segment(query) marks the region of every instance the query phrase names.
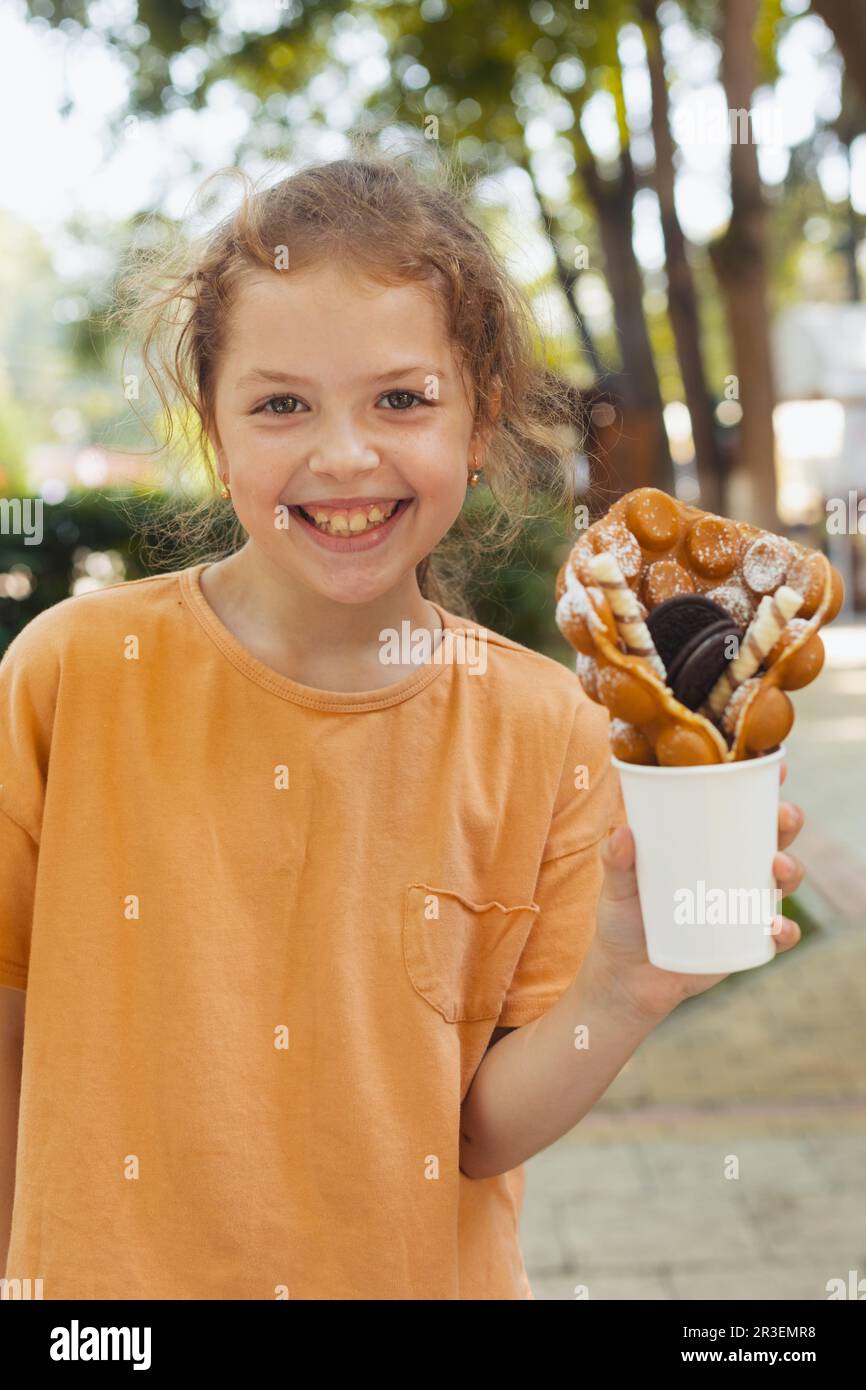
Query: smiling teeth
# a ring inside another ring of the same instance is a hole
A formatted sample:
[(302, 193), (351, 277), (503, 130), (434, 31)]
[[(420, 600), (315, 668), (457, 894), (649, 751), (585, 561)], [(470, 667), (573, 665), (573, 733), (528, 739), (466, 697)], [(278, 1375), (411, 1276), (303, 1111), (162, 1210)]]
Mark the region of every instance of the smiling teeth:
[(319, 529), (334, 534), (359, 534), (370, 527), (390, 518), (398, 504), (396, 500), (382, 505), (374, 504), (364, 510), (357, 508), (346, 511), (338, 511), (330, 514), (320, 510), (310, 513)]

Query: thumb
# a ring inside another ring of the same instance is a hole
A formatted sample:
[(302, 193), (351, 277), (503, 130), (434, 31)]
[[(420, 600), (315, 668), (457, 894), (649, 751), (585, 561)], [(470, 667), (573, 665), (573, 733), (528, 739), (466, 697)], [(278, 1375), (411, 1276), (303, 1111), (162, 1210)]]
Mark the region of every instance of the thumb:
[(613, 903), (637, 896), (638, 891), (635, 867), (635, 850), (633, 834), (628, 826), (620, 825), (614, 829), (601, 844), (601, 858), (605, 871), (601, 892), (601, 897)]

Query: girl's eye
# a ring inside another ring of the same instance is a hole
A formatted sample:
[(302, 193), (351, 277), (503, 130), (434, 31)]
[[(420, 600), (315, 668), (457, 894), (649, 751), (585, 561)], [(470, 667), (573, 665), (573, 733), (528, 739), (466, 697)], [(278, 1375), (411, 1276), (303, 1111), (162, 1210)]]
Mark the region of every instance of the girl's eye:
[(294, 401), (299, 404), (298, 399), (292, 396), (284, 395), (272, 397), (261, 406), (256, 413), (263, 412), (283, 415), (297, 413), (295, 410), (277, 410), (269, 411), (268, 407), (272, 405), (276, 402), (281, 402)]
[[(381, 399), (390, 400), (395, 397), (402, 400), (405, 404), (390, 405), (390, 409), (405, 413), (418, 404), (428, 404), (427, 399), (418, 393), (405, 390), (396, 389), (386, 393)], [(297, 405), (303, 404), (296, 397), (289, 395), (271, 397), (252, 413), (269, 413), (277, 415), (289, 415), (298, 413), (297, 409), (278, 408), (280, 403), (293, 402)]]
[[(385, 394), (382, 399), (388, 399), (392, 397), (401, 397), (409, 399), (410, 405), (427, 403), (426, 398), (414, 392), (396, 389)], [(403, 407), (391, 407), (399, 410), (404, 408)]]

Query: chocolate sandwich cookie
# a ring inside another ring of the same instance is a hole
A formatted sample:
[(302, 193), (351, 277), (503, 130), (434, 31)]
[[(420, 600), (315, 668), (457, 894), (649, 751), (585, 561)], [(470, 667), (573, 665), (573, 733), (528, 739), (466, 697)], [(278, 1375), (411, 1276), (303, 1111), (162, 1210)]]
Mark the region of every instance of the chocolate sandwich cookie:
[[(736, 656), (744, 631), (728, 618), (697, 634), (686, 646), (668, 673), (668, 685), (677, 701), (696, 712), (704, 702), (728, 664)], [(730, 637), (737, 638), (737, 645), (732, 647)]]
[(678, 651), (672, 659), (667, 669), (667, 685), (672, 690), (685, 664), (702, 643), (705, 637), (722, 632), (728, 632), (734, 630), (735, 626), (730, 618), (725, 618), (712, 621), (708, 626), (694, 633)]
[(730, 625), (731, 617), (725, 608), (705, 596), (694, 593), (677, 595), (663, 601), (648, 616), (646, 623), (656, 647), (670, 677), (672, 663), (694, 636), (723, 620)]

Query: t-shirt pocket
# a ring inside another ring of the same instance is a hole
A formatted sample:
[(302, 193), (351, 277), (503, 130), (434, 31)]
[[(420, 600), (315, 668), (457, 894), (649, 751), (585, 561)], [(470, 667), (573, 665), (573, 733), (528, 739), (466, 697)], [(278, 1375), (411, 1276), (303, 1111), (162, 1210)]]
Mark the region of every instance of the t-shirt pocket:
[(415, 990), (449, 1022), (497, 1019), (515, 970), (540, 907), (535, 903), (507, 906), (495, 901), (479, 904), (455, 892), (415, 882), (406, 887), (402, 937), (405, 968)]

